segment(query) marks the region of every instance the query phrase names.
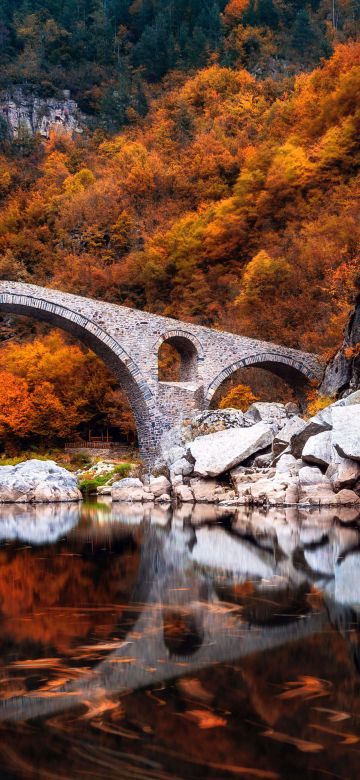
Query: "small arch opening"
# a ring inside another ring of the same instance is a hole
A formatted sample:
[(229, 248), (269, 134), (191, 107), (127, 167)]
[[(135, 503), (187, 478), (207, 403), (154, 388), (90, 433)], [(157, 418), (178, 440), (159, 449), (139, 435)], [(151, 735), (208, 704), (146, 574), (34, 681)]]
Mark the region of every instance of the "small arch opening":
[(197, 368), (198, 356), (196, 348), (190, 339), (183, 336), (173, 336), (164, 340), (159, 349), (158, 354), (158, 378), (160, 382), (192, 382), (197, 380)]

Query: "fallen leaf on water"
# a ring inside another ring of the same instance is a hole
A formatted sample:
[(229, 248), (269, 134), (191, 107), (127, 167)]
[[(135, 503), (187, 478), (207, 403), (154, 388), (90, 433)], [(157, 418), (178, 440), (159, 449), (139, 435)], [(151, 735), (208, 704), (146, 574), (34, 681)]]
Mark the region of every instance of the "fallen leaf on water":
[(112, 699), (105, 699), (99, 702), (94, 702), (86, 700), (82, 703), (87, 707), (87, 712), (81, 717), (84, 719), (91, 719), (100, 715), (106, 712), (119, 708), (119, 703), (111, 700)]
[(351, 718), (350, 714), (345, 712), (334, 710), (329, 708), (315, 707), (313, 709), (318, 712), (329, 713), (329, 720), (332, 722), (340, 722), (347, 719)]
[(213, 698), (213, 694), (206, 690), (201, 683), (197, 678), (185, 678), (178, 680), (177, 684), (180, 690), (190, 697), (204, 701), (211, 701)]
[(351, 744), (356, 744), (360, 739), (357, 735), (350, 733), (343, 732), (332, 729), (328, 727), (322, 726), (318, 724), (310, 724), (311, 727), (316, 729), (322, 732), (341, 737), (342, 739), (342, 744), (350, 745)]
[(313, 753), (318, 752), (324, 749), (324, 746), (321, 744), (300, 739), (287, 734), (281, 732), (277, 732), (271, 729), (266, 730), (268, 731), (263, 732), (262, 736), (268, 737), (276, 741), (285, 743), (290, 744), (296, 747), (299, 751), (304, 752), (309, 752)]
[(227, 725), (227, 720), (213, 713), (206, 710), (187, 710), (182, 716), (196, 722), (199, 728), (204, 729), (215, 728), (225, 726)]
[(278, 698), (285, 700), (300, 697), (307, 699), (317, 698), (328, 695), (330, 684), (324, 680), (309, 676), (299, 676), (297, 681), (291, 681), (286, 684), (286, 690), (279, 694)]

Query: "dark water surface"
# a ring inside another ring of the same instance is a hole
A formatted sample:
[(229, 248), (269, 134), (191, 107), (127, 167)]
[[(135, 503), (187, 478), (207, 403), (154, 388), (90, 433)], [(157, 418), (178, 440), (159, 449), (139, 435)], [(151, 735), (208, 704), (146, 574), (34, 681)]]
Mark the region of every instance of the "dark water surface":
[(7, 506), (0, 509), (0, 564), (1, 664), (0, 713), (1, 779), (28, 778), (35, 780), (102, 780), (116, 778), (135, 780), (228, 780), (233, 777), (292, 780), (337, 778), (354, 780), (360, 776), (360, 537), (355, 514), (345, 510), (336, 519), (329, 513), (224, 511), (198, 506), (194, 511), (120, 505), (90, 504), (34, 507)]

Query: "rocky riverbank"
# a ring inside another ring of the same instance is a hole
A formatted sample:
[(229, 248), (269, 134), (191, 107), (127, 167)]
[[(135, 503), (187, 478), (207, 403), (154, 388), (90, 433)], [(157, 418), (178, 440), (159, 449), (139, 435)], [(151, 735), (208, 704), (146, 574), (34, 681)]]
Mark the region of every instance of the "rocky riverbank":
[(296, 405), (258, 402), (253, 404), (246, 413), (234, 409), (207, 411), (168, 432), (162, 439), (162, 457), (159, 461), (158, 468), (150, 477), (121, 479), (111, 486), (112, 501), (142, 501), (218, 504), (224, 506), (339, 506), (360, 507), (360, 390), (336, 402), (309, 419), (302, 418)]
[[(94, 483), (98, 496), (107, 496), (115, 502), (174, 504), (212, 504), (221, 507), (324, 507), (353, 507), (360, 512), (360, 389), (330, 405), (309, 419), (303, 418), (296, 404), (256, 402), (244, 413), (236, 409), (212, 410), (204, 411), (167, 432), (161, 441), (161, 455), (152, 474), (142, 474), (138, 465), (132, 469), (130, 464), (98, 463), (87, 469), (87, 484)], [(32, 459), (14, 466), (0, 466), (0, 503), (39, 503), (81, 501), (82, 471), (75, 474), (51, 461)], [(119, 475), (130, 471), (130, 475), (119, 480)]]

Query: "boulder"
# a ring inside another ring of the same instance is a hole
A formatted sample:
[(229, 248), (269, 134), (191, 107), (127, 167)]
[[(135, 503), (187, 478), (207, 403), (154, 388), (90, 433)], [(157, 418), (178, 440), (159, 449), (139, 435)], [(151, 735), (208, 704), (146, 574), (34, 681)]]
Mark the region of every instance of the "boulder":
[(298, 405), (294, 402), (287, 402), (289, 403), (285, 404), (285, 409), (286, 413), (289, 418), (300, 415), (300, 409)]
[(348, 458), (352, 460), (360, 461), (360, 404), (351, 404), (346, 406), (336, 406), (332, 408), (333, 434), (333, 443), (336, 450), (343, 458)]
[(236, 496), (235, 491), (234, 491), (212, 479), (206, 479), (208, 480), (201, 479), (197, 480), (195, 479), (190, 481), (190, 486), (194, 496), (194, 500), (199, 503), (219, 503), (220, 501), (233, 500)]
[(304, 427), (303, 427), (297, 432), (292, 435), (290, 441), (290, 451), (297, 459), (302, 457), (302, 453), (306, 443), (310, 437), (314, 436), (323, 432), (331, 430), (331, 425), (329, 421), (329, 414), (322, 416), (322, 412), (306, 422)]
[(307, 462), (313, 464), (326, 467), (331, 463), (333, 455), (332, 436), (332, 431), (325, 431), (309, 438), (305, 444), (302, 454), (302, 459)]
[(200, 436), (221, 431), (245, 426), (244, 414), (240, 409), (226, 408), (224, 409), (206, 410), (195, 416), (191, 422), (190, 426), (187, 426), (187, 440), (192, 440)]
[(273, 442), (273, 453), (275, 457), (285, 450), (290, 444), (292, 437), (302, 432), (307, 424), (300, 416), (294, 414), (286, 423), (284, 427), (282, 427), (276, 435)]
[(253, 454), (262, 450), (272, 443), (273, 434), (270, 426), (260, 422), (249, 428), (234, 428), (199, 437), (192, 442), (189, 447), (191, 454), (195, 461), (194, 474), (205, 477), (213, 477), (223, 473), (249, 458)]
[(191, 488), (187, 485), (181, 484), (175, 485), (174, 491), (175, 497), (181, 502), (186, 503), (190, 502), (194, 503), (194, 496)]
[(291, 454), (283, 454), (278, 460), (276, 464), (276, 471), (279, 475), (280, 473), (285, 474), (289, 474), (290, 477), (297, 474), (299, 469), (298, 462)]
[(270, 467), (272, 463), (273, 457), (271, 450), (268, 452), (266, 452), (256, 456), (254, 459), (253, 466), (257, 468), (268, 468)]
[(333, 451), (334, 457), (327, 470), (326, 475), (333, 485), (335, 490), (345, 487), (350, 487), (356, 484), (359, 479), (360, 481), (360, 464), (356, 461), (342, 458), (334, 449)]
[(0, 466), (0, 503), (42, 503), (66, 501), (79, 501), (82, 497), (77, 482), (76, 476), (58, 465), (53, 461), (43, 461), (32, 459), (14, 466)]
[(165, 503), (169, 504), (170, 500), (170, 497), (168, 493), (165, 493), (155, 498), (156, 503)]
[(170, 468), (170, 474), (171, 478), (175, 477), (179, 475), (184, 476), (188, 476), (193, 473), (194, 468), (193, 464), (189, 462), (186, 458), (181, 458), (173, 463)]
[(170, 468), (175, 463), (182, 459), (186, 453), (186, 449), (178, 445), (171, 447), (168, 451), (164, 452), (164, 458), (166, 463)]
[(150, 492), (157, 498), (164, 494), (170, 494), (171, 484), (168, 479), (164, 476), (155, 477), (151, 476), (149, 483)]
[(132, 502), (145, 502), (154, 500), (154, 494), (149, 491), (149, 489), (146, 489), (140, 479), (136, 478), (125, 478), (115, 482), (112, 486), (111, 495), (113, 501)]
[(255, 402), (249, 407), (244, 416), (245, 421), (252, 425), (261, 422), (265, 423), (269, 425), (275, 426), (278, 430), (284, 426), (287, 421), (287, 416), (284, 404), (279, 403)]
[(317, 485), (322, 484), (326, 485), (330, 488), (330, 480), (322, 473), (318, 467), (303, 466), (305, 467), (300, 468), (298, 475), (301, 486), (312, 485)]

